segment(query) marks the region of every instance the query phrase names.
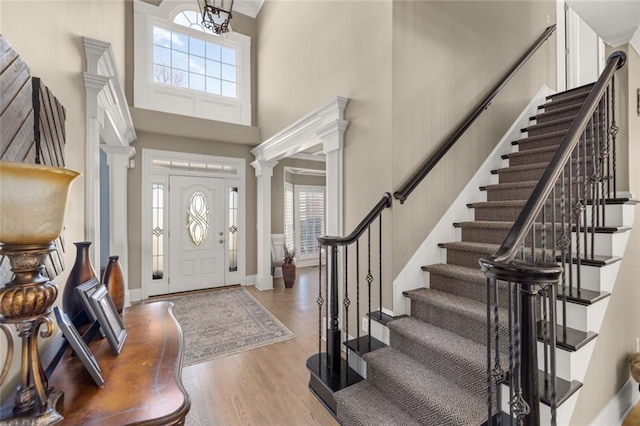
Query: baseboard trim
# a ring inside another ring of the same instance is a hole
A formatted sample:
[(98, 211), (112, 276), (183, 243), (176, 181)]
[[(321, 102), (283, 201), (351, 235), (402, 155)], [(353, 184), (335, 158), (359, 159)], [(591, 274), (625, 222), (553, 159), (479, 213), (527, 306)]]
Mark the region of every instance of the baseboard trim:
[(257, 281), (257, 275), (247, 275), (246, 274), (245, 279), (243, 286), (255, 286), (255, 285)]
[(137, 302), (142, 300), (143, 299), (142, 294), (142, 289), (131, 289), (127, 292), (126, 296), (128, 297), (129, 304), (131, 302)]
[(599, 413), (590, 424), (591, 426), (608, 425), (613, 425), (620, 426), (626, 417), (634, 407), (640, 400), (640, 394), (638, 391), (638, 385), (631, 377), (618, 392)]

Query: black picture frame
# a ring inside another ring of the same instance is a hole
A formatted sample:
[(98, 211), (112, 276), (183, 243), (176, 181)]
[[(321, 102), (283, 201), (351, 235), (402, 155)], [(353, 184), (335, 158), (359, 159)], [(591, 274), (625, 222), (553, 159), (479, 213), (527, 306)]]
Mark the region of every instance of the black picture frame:
[[(97, 290), (100, 285), (100, 281), (95, 277), (76, 287), (76, 291), (78, 292), (84, 309), (91, 322), (94, 323), (99, 320), (96, 314), (92, 305), (89, 300), (89, 297)], [(105, 334), (101, 326), (98, 331), (98, 335), (101, 339), (105, 337)]]
[(102, 377), (100, 368), (93, 354), (85, 343), (66, 313), (63, 313), (58, 307), (54, 307), (54, 313), (59, 327), (68, 343), (70, 344), (73, 350), (93, 379), (96, 385), (101, 389), (104, 385), (104, 381)]
[(101, 283), (94, 292), (89, 295), (88, 299), (97, 317), (99, 323), (105, 334), (114, 355), (116, 355), (120, 353), (127, 336), (127, 331), (121, 319), (105, 286)]

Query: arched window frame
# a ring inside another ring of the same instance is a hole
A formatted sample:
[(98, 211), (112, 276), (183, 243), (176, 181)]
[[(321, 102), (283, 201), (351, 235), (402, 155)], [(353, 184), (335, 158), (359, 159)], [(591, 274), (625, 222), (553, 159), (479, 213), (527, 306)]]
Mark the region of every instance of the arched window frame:
[[(250, 59), (251, 37), (232, 31), (222, 35), (215, 35), (173, 22), (177, 16), (184, 11), (197, 11), (197, 4), (193, 1), (163, 2), (157, 7), (139, 0), (134, 0), (134, 61), (135, 65), (134, 92), (134, 103), (135, 107), (251, 126), (251, 63)], [(235, 98), (154, 82), (153, 36), (155, 27), (178, 33), (191, 38), (219, 45), (235, 51), (236, 81), (236, 94)]]

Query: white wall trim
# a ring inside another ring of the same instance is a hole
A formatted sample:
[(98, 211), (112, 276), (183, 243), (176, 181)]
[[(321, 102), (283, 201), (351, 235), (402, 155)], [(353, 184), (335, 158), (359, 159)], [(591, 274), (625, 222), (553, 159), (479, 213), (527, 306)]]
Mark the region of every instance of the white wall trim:
[(245, 279), (245, 284), (242, 286), (255, 286), (257, 279), (257, 275), (247, 275)]
[(297, 153), (288, 157), (289, 158), (304, 160), (308, 161), (325, 162), (326, 162), (326, 158), (324, 155), (314, 154), (301, 153)]
[[(129, 145), (137, 138), (124, 92), (123, 85), (110, 43), (86, 37), (83, 37), (86, 65), (86, 70), (83, 74), (86, 97), (86, 105), (85, 188), (85, 239), (93, 243), (93, 265), (100, 265), (100, 157), (99, 148), (102, 140), (108, 146), (128, 149)], [(118, 246), (118, 251), (126, 266), (128, 242), (126, 213), (123, 219), (118, 221), (117, 228), (112, 222), (110, 228)], [(110, 179), (112, 184), (117, 183), (117, 187), (111, 186), (111, 191), (119, 191), (119, 198), (126, 200), (127, 192), (126, 178), (128, 163), (127, 158), (127, 167), (110, 167)], [(110, 199), (110, 211), (114, 211), (114, 200)]]
[[(271, 231), (271, 192), (270, 187), (271, 175), (262, 177), (262, 168), (272, 168), (280, 160), (306, 150), (320, 143), (326, 156), (326, 227), (325, 232), (329, 235), (343, 235), (343, 155), (344, 135), (349, 123), (344, 118), (344, 112), (349, 99), (336, 96), (283, 130), (265, 141), (250, 151), (256, 159), (252, 164), (256, 170), (258, 181), (258, 282), (255, 287), (262, 289), (272, 288), (272, 278), (270, 274), (270, 252), (269, 248)], [(269, 184), (267, 189), (266, 180)]]
[(527, 126), (530, 116), (537, 114), (537, 106), (543, 102), (546, 96), (554, 92), (544, 85), (525, 108), (489, 155), (485, 161), (426, 238), (394, 280), (393, 285), (393, 315), (396, 316), (410, 313), (410, 309), (408, 299), (402, 295), (403, 291), (415, 289), (420, 282), (425, 282), (424, 288), (429, 286), (424, 278), (426, 274), (420, 269), (423, 264), (441, 263), (442, 249), (438, 248), (438, 243), (457, 240), (453, 222), (472, 220), (472, 212), (467, 206), (468, 202), (478, 201), (479, 194), (478, 190), (479, 186), (489, 184), (491, 177), (490, 170), (502, 167), (501, 155), (512, 151), (511, 141), (521, 137), (520, 129)]
[(591, 426), (612, 425), (621, 425), (625, 418), (633, 408), (640, 400), (640, 394), (638, 391), (638, 385), (631, 377), (605, 406), (594, 419), (590, 424)]

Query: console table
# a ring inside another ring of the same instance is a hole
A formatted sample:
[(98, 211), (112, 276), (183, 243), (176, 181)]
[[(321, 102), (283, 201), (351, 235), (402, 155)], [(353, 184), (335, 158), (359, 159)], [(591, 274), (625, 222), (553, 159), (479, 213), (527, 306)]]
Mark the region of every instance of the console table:
[(105, 384), (103, 388), (98, 388), (78, 358), (70, 356), (70, 347), (55, 369), (49, 381), (49, 385), (65, 393), (57, 405), (57, 410), (64, 418), (64, 424), (103, 425), (123, 425), (134, 424), (157, 425), (182, 425), (190, 406), (190, 399), (182, 384), (181, 375), (183, 352), (183, 338), (181, 329), (172, 313), (173, 303), (161, 301), (147, 304), (134, 305), (125, 309), (122, 316), (128, 335), (120, 354), (113, 355), (106, 339), (91, 341), (89, 346), (98, 361)]

